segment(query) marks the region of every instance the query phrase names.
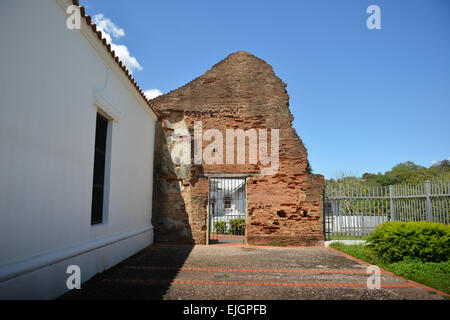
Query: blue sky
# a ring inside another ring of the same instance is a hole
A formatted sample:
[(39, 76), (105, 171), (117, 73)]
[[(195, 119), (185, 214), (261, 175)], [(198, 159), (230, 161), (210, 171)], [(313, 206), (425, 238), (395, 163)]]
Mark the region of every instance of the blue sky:
[[(195, 1), (155, 1), (133, 0), (127, 1), (81, 0), (80, 4), (86, 7), (87, 14), (93, 16), (99, 14), (98, 21), (103, 21), (114, 43), (131, 65), (135, 79), (144, 90), (157, 89), (164, 93), (181, 86), (202, 74), (229, 54), (239, 50), (245, 50), (265, 60), (272, 65), (277, 75), (288, 84), (291, 111), (295, 118), (293, 124), (308, 150), (310, 162), (314, 172), (324, 174), (326, 178), (335, 177), (341, 172), (358, 175), (368, 172), (384, 172), (399, 162), (412, 161), (428, 167), (436, 160), (450, 159), (450, 0), (369, 1), (358, 0), (328, 1), (265, 1), (259, 0)], [(366, 27), (367, 7), (373, 3), (381, 8), (381, 30), (370, 30)]]

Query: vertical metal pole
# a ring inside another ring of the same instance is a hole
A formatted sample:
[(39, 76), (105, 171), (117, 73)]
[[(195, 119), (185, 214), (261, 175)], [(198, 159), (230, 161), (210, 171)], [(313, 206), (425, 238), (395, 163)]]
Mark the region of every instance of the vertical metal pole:
[(426, 181), (425, 184), (426, 199), (427, 209), (427, 220), (429, 221), (433, 221), (432, 207), (431, 196), (431, 185), (429, 181)]
[(243, 182), (244, 184), (243, 200), (244, 206), (245, 219), (244, 234), (244, 244), (248, 244), (247, 240), (247, 236), (249, 220), (248, 212), (247, 191), (247, 184), (248, 178), (246, 177)]
[(207, 227), (206, 240), (206, 245), (209, 245), (210, 239), (210, 234), (211, 230), (210, 221), (211, 203), (211, 179), (208, 178), (208, 199), (207, 216), (206, 223)]
[(394, 193), (394, 187), (393, 185), (389, 185), (389, 191), (390, 205), (391, 213), (390, 220), (392, 221), (396, 221), (397, 219), (394, 206), (394, 201), (393, 197)]

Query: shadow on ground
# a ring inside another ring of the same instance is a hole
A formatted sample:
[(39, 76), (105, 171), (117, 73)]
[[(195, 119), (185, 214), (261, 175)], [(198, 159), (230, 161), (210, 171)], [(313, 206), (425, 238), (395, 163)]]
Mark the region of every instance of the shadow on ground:
[[(139, 299), (162, 300), (170, 286), (170, 282), (177, 277), (180, 269), (193, 249), (193, 245), (155, 245), (144, 249), (135, 255), (124, 261), (114, 267), (95, 276), (81, 286), (81, 290), (73, 290), (58, 298), (62, 300), (72, 300), (131, 299)], [(147, 281), (156, 281), (164, 279), (164, 281), (148, 286)], [(167, 250), (167, 246), (170, 246), (170, 250)], [(165, 267), (160, 269), (157, 267)]]
[(380, 287), (377, 291), (367, 287), (368, 276), (367, 266), (336, 251), (322, 247), (310, 248), (293, 248), (257, 247), (238, 245), (217, 245), (205, 246), (158, 244), (147, 248), (111, 269), (100, 274), (82, 285), (82, 290), (73, 290), (59, 299), (79, 299), (88, 300), (92, 299), (179, 300), (331, 300), (409, 300), (413, 299), (424, 300), (443, 299), (421, 287), (386, 273), (380, 275)]

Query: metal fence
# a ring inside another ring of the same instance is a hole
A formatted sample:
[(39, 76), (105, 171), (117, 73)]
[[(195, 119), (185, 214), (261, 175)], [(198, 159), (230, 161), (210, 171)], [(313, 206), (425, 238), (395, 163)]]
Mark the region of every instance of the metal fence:
[(327, 240), (338, 239), (357, 239), (370, 234), (378, 225), (386, 221), (430, 221), (448, 224), (450, 220), (450, 181), (444, 182), (427, 182), (420, 184), (391, 185), (387, 187), (351, 186), (336, 185), (326, 187), (324, 197), (324, 220), (325, 236)]

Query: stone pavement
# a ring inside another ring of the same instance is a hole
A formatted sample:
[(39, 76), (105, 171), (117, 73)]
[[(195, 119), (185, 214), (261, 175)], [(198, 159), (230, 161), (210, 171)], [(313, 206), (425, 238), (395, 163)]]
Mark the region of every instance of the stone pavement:
[(208, 246), (170, 245), (157, 244), (143, 250), (115, 267), (100, 274), (82, 285), (82, 290), (73, 290), (60, 298), (65, 299), (115, 299), (216, 300), (224, 299), (235, 300), (266, 300), (342, 299), (361, 300), (422, 299), (444, 299), (439, 294), (413, 282), (382, 272), (381, 277), (381, 288), (371, 290), (367, 288), (368, 273), (366, 264), (332, 249), (319, 247), (311, 248), (277, 247), (257, 247), (241, 245), (225, 246), (212, 245)]

